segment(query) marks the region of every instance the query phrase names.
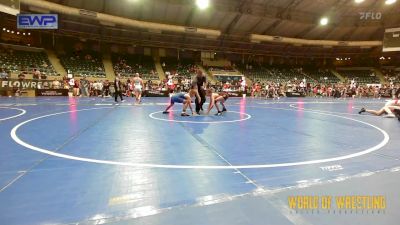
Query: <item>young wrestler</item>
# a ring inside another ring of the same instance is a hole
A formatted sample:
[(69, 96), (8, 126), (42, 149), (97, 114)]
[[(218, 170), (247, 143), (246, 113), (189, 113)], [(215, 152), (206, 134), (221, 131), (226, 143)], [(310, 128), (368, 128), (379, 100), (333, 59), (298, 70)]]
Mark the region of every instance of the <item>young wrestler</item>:
[(132, 81), (134, 89), (133, 88), (134, 92), (136, 101), (137, 104), (141, 103), (141, 99), (143, 84), (143, 80), (139, 77), (139, 73), (136, 73)]
[(387, 102), (384, 107), (383, 107), (379, 110), (371, 110), (363, 108), (359, 111), (359, 114), (366, 112), (378, 116), (380, 116), (384, 114), (388, 114), (384, 117), (393, 118), (397, 116), (393, 113), (394, 110), (399, 109), (400, 109), (400, 101), (398, 100), (391, 100)]
[[(209, 89), (208, 93), (210, 97), (210, 103), (207, 112), (208, 115), (209, 113), (215, 104), (215, 108), (216, 107), (218, 112), (214, 115), (222, 115), (222, 112), (223, 112), (227, 111), (225, 106), (224, 103), (228, 98), (229, 97), (228, 93), (223, 92), (221, 93), (212, 93), (211, 89), (210, 91)], [(219, 102), (222, 106), (222, 111), (220, 109), (217, 103)]]
[(191, 88), (188, 93), (177, 93), (171, 96), (170, 105), (163, 111), (163, 115), (164, 114), (170, 113), (167, 111), (176, 103), (183, 103), (183, 109), (181, 115), (182, 116), (190, 116), (186, 112), (187, 107), (189, 107), (192, 113), (192, 115), (196, 115), (193, 111), (191, 104), (193, 96), (194, 98), (195, 96), (197, 100), (200, 101), (200, 97), (198, 91), (197, 92), (197, 87), (196, 85), (192, 85)]

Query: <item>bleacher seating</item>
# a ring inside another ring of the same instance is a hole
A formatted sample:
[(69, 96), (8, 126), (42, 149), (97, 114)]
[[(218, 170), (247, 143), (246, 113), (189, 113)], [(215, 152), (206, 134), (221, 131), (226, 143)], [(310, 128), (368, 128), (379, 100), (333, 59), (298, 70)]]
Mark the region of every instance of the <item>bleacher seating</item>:
[(385, 79), (385, 81), (390, 83), (391, 82), (399, 82), (400, 80), (400, 71), (397, 71), (393, 69), (381, 69), (381, 71)]
[(142, 79), (147, 80), (158, 80), (159, 78), (158, 74), (155, 71), (155, 67), (154, 62), (151, 56), (138, 55), (126, 54), (112, 54), (112, 61), (115, 74), (119, 74), (124, 77), (129, 77), (134, 76), (135, 73), (139, 73)]
[(195, 62), (192, 60), (186, 59), (182, 59), (178, 61), (176, 58), (166, 57), (159, 59), (162, 64), (164, 72), (169, 72), (172, 74), (178, 74), (178, 78), (186, 79), (190, 79), (191, 77), (195, 75)]
[(43, 75), (52, 76), (57, 76), (57, 74), (50, 62), (47, 55), (44, 51), (29, 51), (17, 50), (7, 47), (0, 45), (0, 68), (1, 68), (12, 73), (18, 73), (25, 72), (32, 73), (34, 69), (38, 69)]
[(242, 75), (244, 75), (239, 71), (235, 69), (231, 66), (214, 66), (208, 67), (210, 66), (204, 66), (205, 69), (209, 72), (220, 82), (224, 83), (228, 82), (231, 84), (236, 84), (242, 79)]
[(105, 78), (106, 76), (104, 66), (102, 60), (101, 54), (94, 52), (76, 52), (74, 53), (70, 53), (59, 55), (60, 61), (63, 66), (66, 70), (71, 72), (74, 76), (81, 77), (86, 76), (98, 78)]
[(238, 75), (214, 75), (215, 78), (220, 82), (224, 83), (228, 82), (232, 84), (235, 83), (239, 82), (242, 78), (242, 76)]
[(207, 70), (215, 73), (228, 73), (237, 72), (233, 67), (229, 66), (220, 67), (214, 66), (210, 67), (208, 66), (204, 66)]
[(308, 69), (310, 70), (306, 70), (305, 72), (308, 76), (312, 78), (319, 83), (331, 84), (340, 82), (340, 79), (331, 72), (330, 70), (326, 69)]
[(339, 71), (339, 73), (349, 80), (353, 80), (354, 79), (356, 83), (361, 84), (376, 84), (380, 83), (380, 80), (379, 79), (372, 71), (368, 70), (343, 70)]
[(268, 67), (260, 65), (253, 65), (249, 66), (239, 65), (239, 67), (238, 67), (243, 73), (246, 77), (248, 77), (254, 81), (261, 82), (266, 82), (268, 81), (277, 83), (281, 83), (289, 81), (298, 80), (296, 79), (300, 80), (304, 78), (309, 79), (310, 77), (299, 69), (297, 68), (288, 68)]

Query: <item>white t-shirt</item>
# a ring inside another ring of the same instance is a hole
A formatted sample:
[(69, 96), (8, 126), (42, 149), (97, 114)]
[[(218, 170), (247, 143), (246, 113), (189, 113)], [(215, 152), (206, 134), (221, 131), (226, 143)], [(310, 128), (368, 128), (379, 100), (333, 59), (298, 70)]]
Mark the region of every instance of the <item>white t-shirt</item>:
[(74, 86), (75, 82), (75, 81), (72, 77), (69, 81), (69, 85), (72, 86)]

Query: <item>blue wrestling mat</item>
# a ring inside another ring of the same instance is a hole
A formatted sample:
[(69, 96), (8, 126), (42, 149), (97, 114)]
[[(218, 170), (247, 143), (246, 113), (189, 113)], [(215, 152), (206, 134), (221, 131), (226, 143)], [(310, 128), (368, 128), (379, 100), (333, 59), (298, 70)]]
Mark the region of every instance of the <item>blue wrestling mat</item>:
[[(161, 114), (169, 101), (165, 98), (144, 98), (143, 104), (135, 106), (133, 98), (117, 105), (113, 103), (113, 99), (55, 97), (51, 98), (0, 98), (0, 225), (51, 224), (263, 224), (268, 220), (273, 224), (326, 224), (313, 217), (297, 218), (285, 211), (286, 203), (285, 191), (317, 186), (323, 186), (331, 190), (342, 181), (343, 189), (355, 187), (347, 182), (381, 173), (397, 171), (400, 165), (399, 139), (400, 125), (397, 119), (358, 114), (359, 109), (365, 106), (378, 109), (384, 105), (385, 100), (355, 99), (286, 98), (277, 101), (246, 98), (231, 98), (226, 102), (228, 111), (221, 116), (215, 116), (215, 109), (208, 115), (181, 117), (181, 104), (176, 104), (169, 114)], [(395, 189), (396, 186), (380, 188), (379, 184), (391, 179), (389, 175), (376, 183), (374, 191)], [(359, 217), (363, 224), (369, 224), (369, 217)]]

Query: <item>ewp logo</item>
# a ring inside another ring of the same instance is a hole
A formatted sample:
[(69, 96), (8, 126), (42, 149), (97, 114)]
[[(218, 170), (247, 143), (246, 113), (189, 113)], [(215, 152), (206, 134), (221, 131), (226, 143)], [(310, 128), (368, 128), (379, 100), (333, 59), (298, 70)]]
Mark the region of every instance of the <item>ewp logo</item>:
[(20, 29), (58, 29), (58, 15), (56, 14), (18, 14), (17, 19), (17, 28)]

